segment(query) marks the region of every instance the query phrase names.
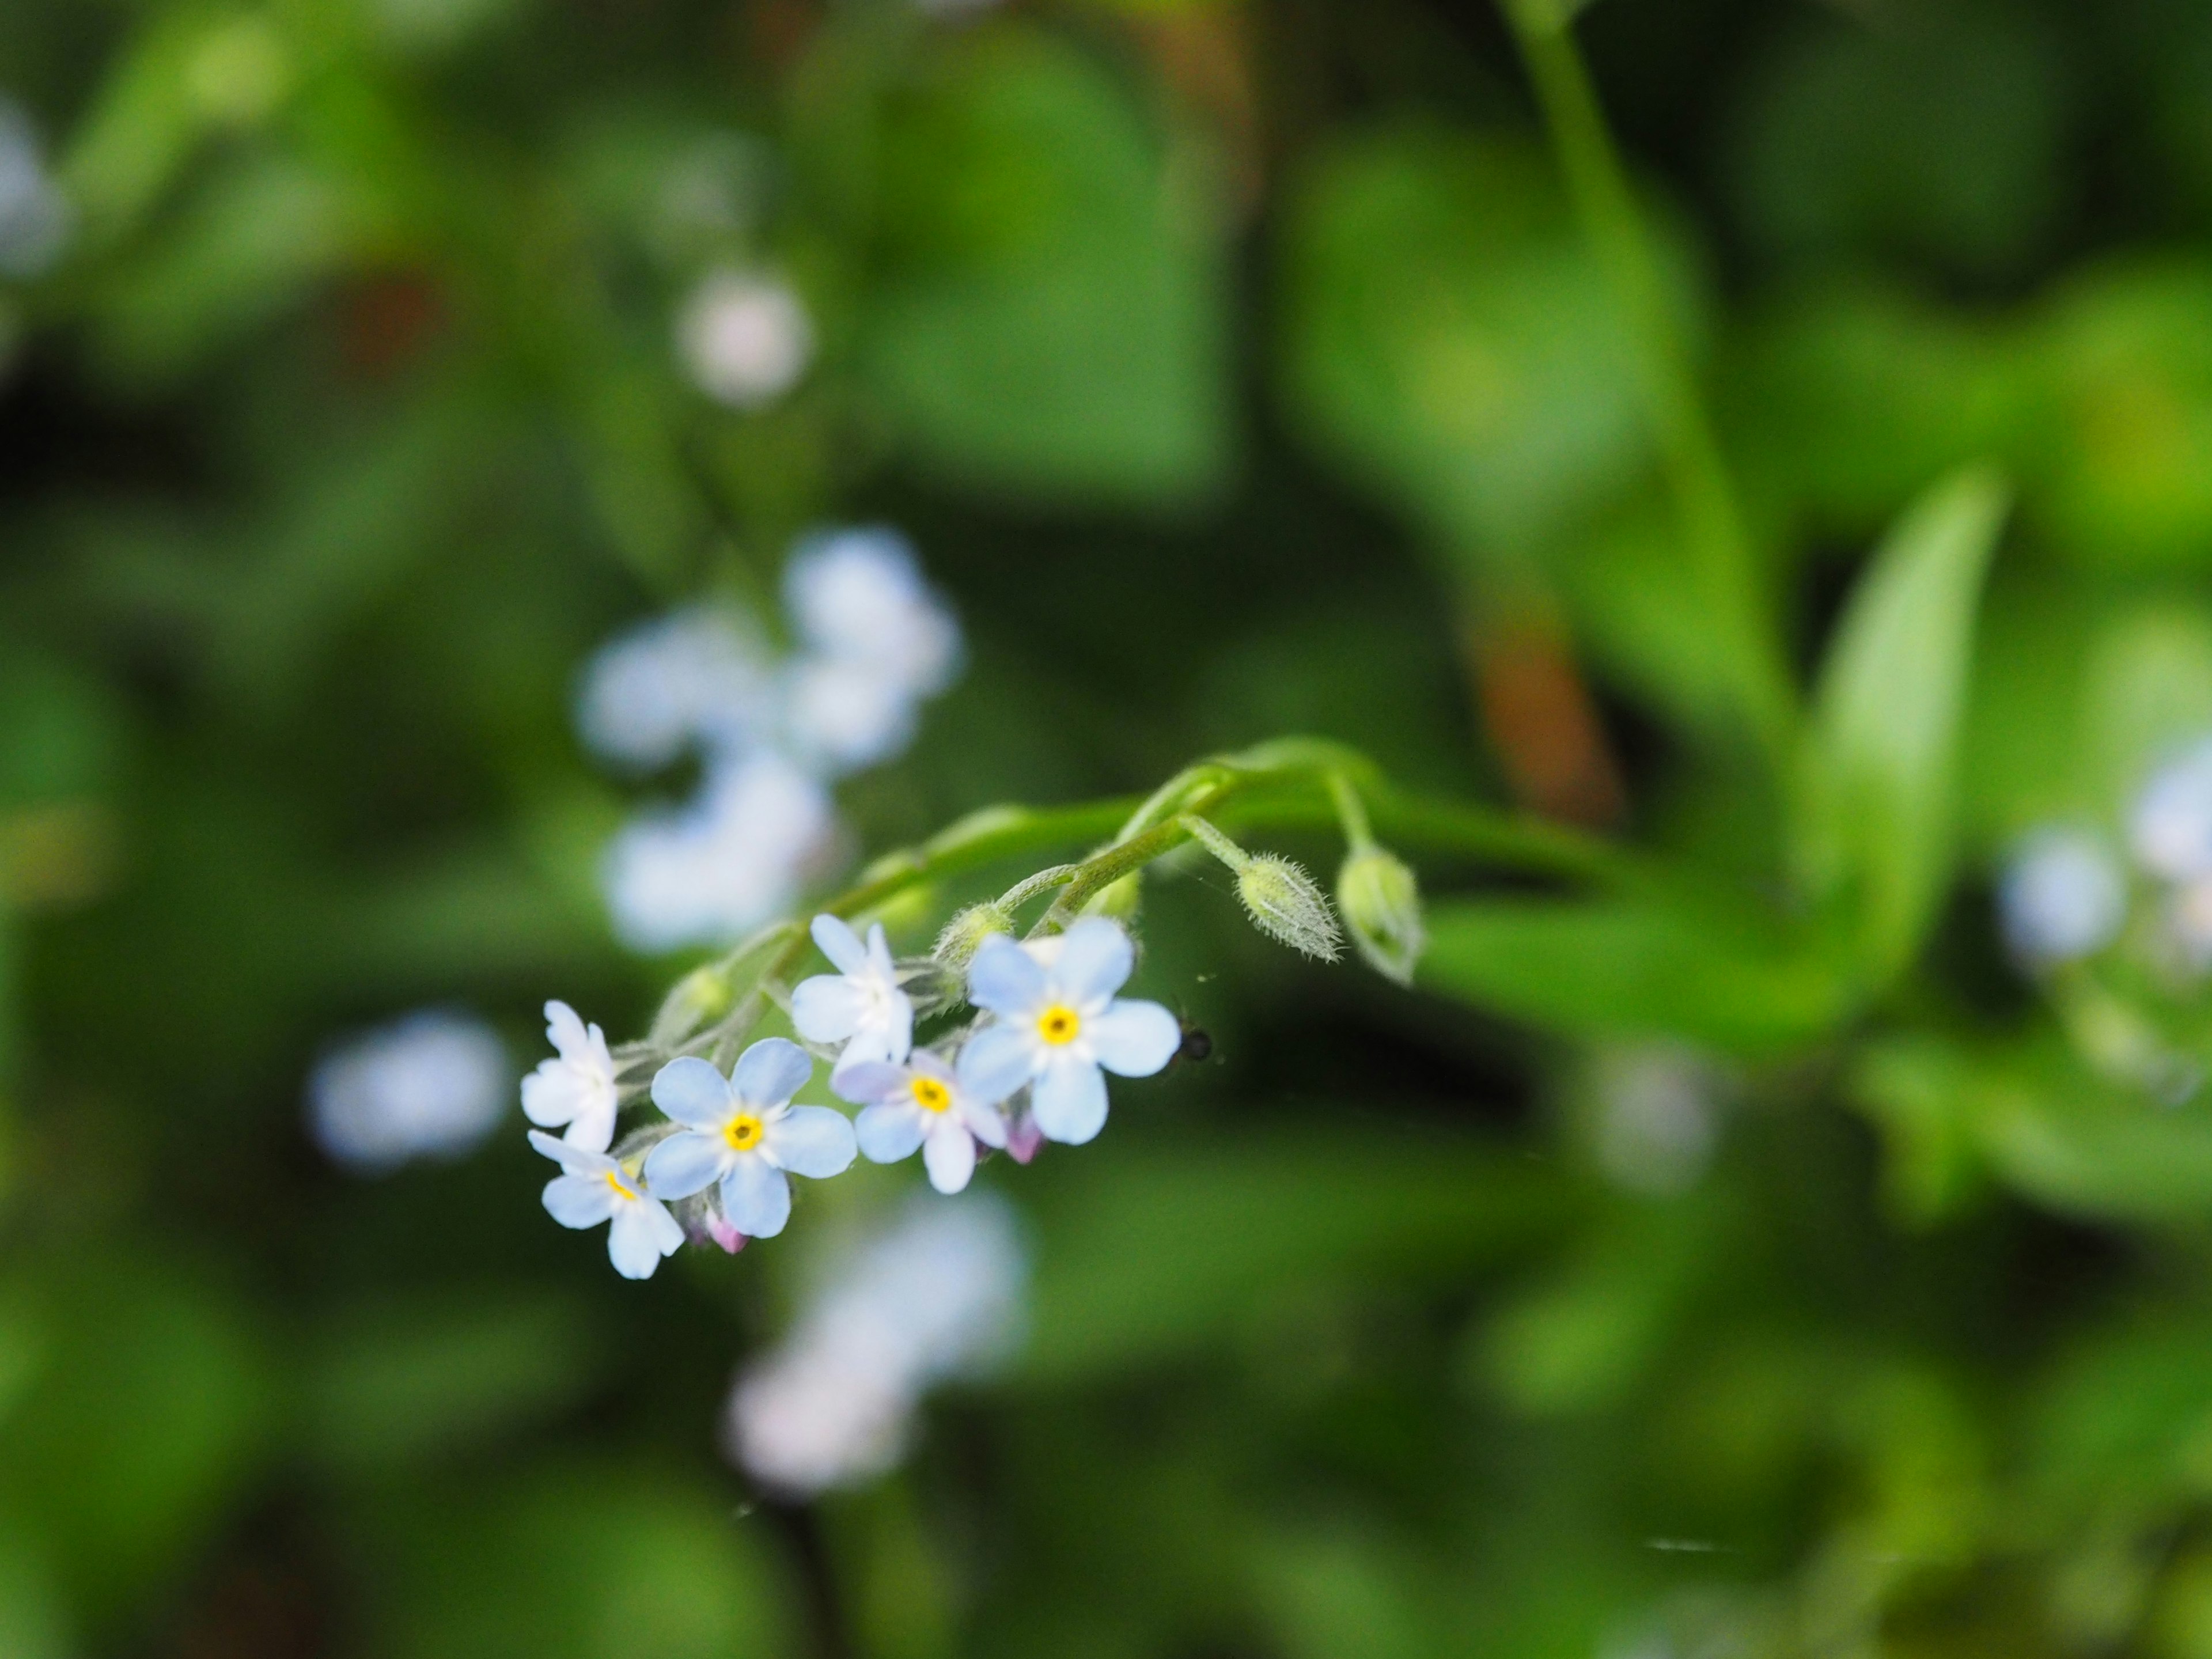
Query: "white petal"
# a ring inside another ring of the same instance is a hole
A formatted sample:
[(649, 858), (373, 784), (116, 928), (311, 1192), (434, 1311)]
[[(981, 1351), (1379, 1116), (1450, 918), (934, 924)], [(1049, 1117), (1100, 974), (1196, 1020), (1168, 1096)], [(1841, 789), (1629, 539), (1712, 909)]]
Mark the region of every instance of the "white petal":
[(932, 1184), (940, 1194), (953, 1194), (963, 1190), (971, 1178), (976, 1161), (975, 1143), (963, 1126), (948, 1116), (931, 1129), (924, 1144), (924, 1162)]
[[(617, 1272), (629, 1279), (642, 1279), (651, 1277), (664, 1255), (672, 1252), (662, 1249), (666, 1235), (656, 1223), (656, 1217), (675, 1227), (672, 1217), (658, 1203), (648, 1200), (621, 1204), (612, 1218), (608, 1243), (610, 1258)], [(682, 1241), (681, 1228), (676, 1227), (678, 1243)]]
[(912, 1155), (923, 1142), (925, 1133), (922, 1111), (910, 1104), (874, 1104), (861, 1110), (854, 1122), (858, 1148), (872, 1161), (881, 1164), (895, 1163)]
[(786, 1103), (812, 1075), (812, 1060), (799, 1045), (777, 1036), (753, 1042), (738, 1059), (731, 1080), (736, 1098), (756, 1109)]
[(588, 1080), (564, 1059), (544, 1060), (520, 1082), (520, 1100), (526, 1117), (533, 1123), (550, 1127), (571, 1122), (592, 1091)]
[(544, 1189), (543, 1202), (548, 1212), (562, 1226), (573, 1229), (590, 1228), (607, 1220), (614, 1209), (617, 1194), (603, 1176), (565, 1175), (550, 1181)]
[(1081, 919), (1066, 932), (1060, 957), (1050, 975), (1054, 988), (1070, 1004), (1086, 1011), (1103, 1002), (1127, 981), (1133, 967), (1133, 952), (1127, 936), (1117, 923), (1100, 916)]
[(611, 1142), (617, 1115), (617, 1099), (611, 1088), (599, 1092), (594, 1099), (586, 1103), (572, 1120), (563, 1137), (568, 1145), (589, 1152), (605, 1153)]
[(890, 952), (884, 927), (879, 922), (871, 926), (867, 941), (867, 958), (870, 969), (875, 975), (883, 979), (895, 981), (895, 963)]
[(650, 1090), (654, 1104), (674, 1121), (698, 1129), (719, 1128), (734, 1109), (728, 1081), (714, 1065), (702, 1059), (688, 1055), (669, 1062), (655, 1075)]
[(1182, 1025), (1166, 1008), (1152, 1001), (1115, 1000), (1104, 1010), (1086, 1019), (1082, 1031), (1099, 1064), (1117, 1074), (1132, 1077), (1151, 1076), (1162, 1069), (1182, 1045)]
[(1032, 1089), (1032, 1109), (1037, 1125), (1048, 1138), (1066, 1144), (1083, 1144), (1096, 1137), (1106, 1121), (1108, 1103), (1104, 1079), (1096, 1065), (1079, 1056), (1062, 1054), (1051, 1060)]
[(672, 1134), (653, 1147), (644, 1164), (644, 1179), (655, 1199), (681, 1200), (703, 1190), (720, 1176), (732, 1154), (718, 1133), (691, 1132)]
[(725, 1215), (741, 1232), (751, 1237), (764, 1238), (779, 1235), (787, 1222), (791, 1206), (788, 1182), (783, 1172), (757, 1154), (738, 1157), (726, 1174), (720, 1190)]
[(762, 1151), (783, 1169), (814, 1178), (826, 1178), (843, 1172), (854, 1162), (857, 1151), (853, 1124), (841, 1113), (825, 1107), (799, 1106), (765, 1124)]
[(556, 1161), (568, 1174), (581, 1176), (599, 1176), (616, 1168), (615, 1161), (603, 1154), (574, 1146), (537, 1130), (528, 1132), (529, 1143), (540, 1153)]
[(958, 1059), (957, 1073), (961, 1088), (979, 1105), (995, 1105), (1034, 1077), (1041, 1059), (1040, 1046), (1029, 1030), (1012, 1025), (988, 1025), (975, 1032), (963, 1047)]
[(809, 929), (817, 945), (842, 975), (857, 975), (862, 972), (868, 951), (849, 925), (836, 916), (825, 913), (815, 916)]
[(860, 988), (848, 979), (836, 975), (816, 975), (802, 981), (793, 990), (791, 1012), (793, 1026), (803, 1037), (819, 1042), (840, 1042), (851, 1036), (860, 1020), (866, 1004)]
[(975, 1006), (1010, 1017), (1028, 1012), (1042, 1000), (1046, 988), (1045, 971), (1023, 947), (1002, 934), (994, 934), (979, 946), (969, 969), (969, 1000)]
[(574, 1010), (564, 1001), (548, 1000), (544, 1006), (548, 1037), (561, 1057), (568, 1058), (589, 1052), (589, 1038), (583, 1022)]
[(851, 1064), (841, 1063), (832, 1073), (830, 1085), (842, 1097), (856, 1104), (872, 1104), (907, 1094), (910, 1086), (906, 1069), (882, 1060), (864, 1060)]
[(914, 1011), (912, 1002), (902, 990), (894, 988), (891, 992), (886, 1037), (887, 1058), (894, 1062), (904, 1063), (911, 1053)]

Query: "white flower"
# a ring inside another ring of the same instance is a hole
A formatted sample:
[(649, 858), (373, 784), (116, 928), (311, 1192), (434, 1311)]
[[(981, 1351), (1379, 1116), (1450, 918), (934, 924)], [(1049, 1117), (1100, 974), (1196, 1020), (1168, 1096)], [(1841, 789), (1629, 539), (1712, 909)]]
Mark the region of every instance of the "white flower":
[(948, 686), (958, 670), (962, 643), (958, 624), (924, 580), (910, 544), (902, 534), (886, 526), (819, 532), (799, 543), (787, 566), (784, 580), (786, 605), (798, 633), (816, 655), (867, 666), (909, 697), (927, 697)]
[(1109, 1103), (1101, 1067), (1132, 1078), (1151, 1075), (1164, 1067), (1182, 1043), (1181, 1027), (1174, 1016), (1158, 1004), (1114, 997), (1134, 967), (1127, 935), (1112, 921), (1093, 917), (1079, 921), (1047, 951), (1018, 945), (1001, 935), (986, 939), (978, 950), (969, 972), (969, 1001), (998, 1018), (972, 1035), (958, 1057), (958, 1079), (981, 1103), (997, 1104), (1024, 1085), (1032, 1085), (1031, 1104), (1037, 1127), (1051, 1139), (1077, 1145), (1093, 1139), (1104, 1124)]
[(723, 1213), (735, 1228), (750, 1237), (770, 1237), (783, 1231), (792, 1202), (787, 1172), (823, 1179), (843, 1172), (857, 1155), (853, 1126), (841, 1113), (827, 1108), (789, 1105), (792, 1096), (811, 1077), (812, 1062), (803, 1049), (782, 1038), (767, 1038), (747, 1048), (727, 1079), (704, 1059), (681, 1057), (661, 1069), (651, 1085), (653, 1101), (669, 1117), (688, 1127), (655, 1145), (645, 1163), (646, 1181), (655, 1197), (681, 1200), (719, 1182)]
[(1018, 1329), (1028, 1267), (1011, 1212), (988, 1194), (974, 1194), (952, 1206), (933, 1201), (909, 1205), (896, 1221), (853, 1251), (821, 1291), (810, 1299), (785, 1343), (741, 1376), (729, 1402), (728, 1437), (732, 1454), (754, 1477), (779, 1490), (802, 1495), (868, 1479), (894, 1465), (908, 1439), (912, 1413), (927, 1388), (948, 1376), (981, 1370), (1007, 1351)]
[(812, 768), (833, 776), (864, 769), (896, 757), (911, 744), (918, 721), (915, 700), (901, 684), (865, 663), (844, 658), (805, 657), (789, 665), (783, 684), (785, 727), (793, 750)]
[(683, 809), (641, 816), (622, 830), (606, 851), (602, 877), (617, 936), (635, 950), (656, 953), (693, 944), (727, 944), (791, 907), (809, 872), (826, 861), (836, 845), (837, 818), (823, 786), (779, 756), (762, 751), (737, 763), (712, 766), (699, 798)]
[(2100, 839), (2081, 830), (2047, 826), (2031, 834), (2013, 854), (2000, 879), (1997, 895), (2000, 923), (2008, 945), (2020, 959), (2031, 964), (2062, 963), (2094, 954), (2116, 937), (2125, 918), (2127, 896), (2124, 875)]
[(872, 1060), (840, 1067), (832, 1079), (833, 1087), (848, 1100), (864, 1106), (854, 1124), (860, 1150), (874, 1163), (900, 1161), (921, 1148), (931, 1183), (940, 1194), (957, 1194), (968, 1185), (975, 1165), (977, 1143), (1001, 1149), (1007, 1144), (1005, 1121), (995, 1107), (979, 1104), (961, 1087), (952, 1068), (933, 1052), (916, 1049), (905, 1066)]
[(579, 730), (587, 745), (609, 761), (645, 769), (666, 765), (696, 743), (732, 753), (750, 745), (773, 722), (772, 674), (766, 649), (725, 611), (700, 605), (672, 612), (630, 629), (602, 646), (587, 663), (580, 684), (577, 713)]
[(36, 134), (27, 115), (11, 101), (0, 98), (0, 276), (23, 278), (37, 276), (56, 259), (67, 238), (71, 222), (69, 204), (44, 167)]
[(618, 1101), (615, 1067), (602, 1029), (596, 1024), (586, 1026), (571, 1006), (557, 1000), (544, 1004), (548, 1036), (556, 1050), (556, 1058), (544, 1060), (521, 1083), (523, 1110), (531, 1121), (546, 1128), (568, 1125), (565, 1138), (569, 1144), (593, 1152), (605, 1152), (611, 1141)]
[(810, 1042), (844, 1044), (837, 1062), (838, 1070), (862, 1061), (905, 1062), (910, 1048), (914, 1012), (911, 1002), (901, 987), (882, 925), (872, 926), (866, 946), (845, 921), (823, 913), (814, 917), (811, 929), (815, 942), (839, 973), (811, 977), (795, 987), (791, 1010), (793, 1026)]
[(487, 1024), (471, 1015), (436, 1009), (422, 1011), (356, 1039), (330, 1054), (316, 1066), (308, 1085), (310, 1127), (319, 1144), (334, 1161), (367, 1173), (383, 1173), (417, 1156), (454, 1158), (476, 1147), (495, 1126), (510, 1096), (513, 1075), (504, 1046)]
[(647, 1194), (634, 1171), (606, 1153), (576, 1146), (533, 1129), (528, 1138), (535, 1149), (560, 1164), (564, 1173), (548, 1183), (542, 1196), (545, 1209), (562, 1226), (580, 1230), (610, 1222), (608, 1247), (611, 1261), (621, 1275), (635, 1280), (651, 1277), (661, 1259), (672, 1255), (684, 1243), (684, 1232), (661, 1201)]
[(2212, 873), (2212, 740), (2201, 741), (2156, 772), (2139, 795), (2130, 825), (2130, 840), (2135, 854), (2148, 872), (2167, 880), (2185, 881)]
[(756, 408), (781, 396), (801, 378), (813, 356), (813, 325), (798, 295), (781, 280), (724, 270), (706, 277), (684, 307), (677, 328), (678, 351), (687, 371), (700, 389), (719, 402), (740, 409)]

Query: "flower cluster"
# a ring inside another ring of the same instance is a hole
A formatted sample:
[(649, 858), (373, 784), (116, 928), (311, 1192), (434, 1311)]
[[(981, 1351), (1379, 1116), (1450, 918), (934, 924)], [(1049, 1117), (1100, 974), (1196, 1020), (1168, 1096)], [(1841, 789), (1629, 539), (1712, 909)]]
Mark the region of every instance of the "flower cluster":
[[(937, 959), (896, 960), (880, 923), (864, 939), (838, 917), (821, 915), (811, 932), (834, 971), (803, 980), (789, 994), (792, 1025), (808, 1046), (772, 1036), (744, 1046), (726, 1073), (704, 1055), (681, 1054), (653, 1067), (643, 1090), (664, 1119), (614, 1144), (616, 1121), (629, 1091), (602, 1034), (560, 1002), (547, 1005), (548, 1033), (557, 1052), (524, 1082), (525, 1113), (544, 1128), (567, 1127), (562, 1139), (533, 1129), (531, 1142), (564, 1170), (545, 1189), (547, 1210), (570, 1228), (610, 1223), (610, 1257), (626, 1277), (645, 1278), (690, 1235), (731, 1249), (782, 1232), (792, 1209), (791, 1176), (822, 1180), (843, 1173), (860, 1154), (883, 1164), (921, 1153), (931, 1184), (945, 1194), (964, 1190), (983, 1152), (1005, 1150), (1026, 1163), (1044, 1139), (1080, 1145), (1098, 1134), (1109, 1114), (1105, 1073), (1141, 1078), (1160, 1072), (1182, 1046), (1181, 1024), (1162, 1006), (1117, 995), (1135, 965), (1130, 937), (1115, 921), (1082, 917), (1060, 933), (1023, 943), (994, 933), (975, 950), (962, 984)], [(951, 1006), (948, 981), (976, 1015), (930, 1043), (916, 1045), (916, 1023)], [(860, 1109), (856, 1121), (828, 1106), (794, 1103), (820, 1059), (830, 1062), (830, 1090)]]
[(2010, 953), (2050, 987), (2076, 1048), (2094, 1067), (2174, 1102), (2195, 1091), (2203, 1066), (2184, 1051), (2197, 1045), (2169, 1016), (2212, 968), (2212, 737), (2185, 747), (2154, 772), (2130, 805), (2124, 828), (2124, 854), (2108, 836), (2079, 823), (2045, 823), (2021, 838), (2000, 874), (1996, 894), (1999, 925)]
[(740, 614), (700, 606), (657, 618), (609, 642), (586, 667), (577, 715), (584, 741), (609, 763), (635, 772), (661, 768), (696, 751), (703, 775), (696, 796), (680, 807), (645, 811), (622, 830), (607, 851), (603, 878), (617, 933), (635, 950), (659, 952), (693, 944), (726, 944), (792, 906), (802, 887), (836, 860), (843, 838), (829, 786), (841, 776), (893, 757), (912, 740), (919, 704), (947, 687), (960, 666), (958, 624), (923, 580), (911, 550), (896, 532), (872, 527), (823, 533), (800, 544), (785, 572), (785, 607), (798, 649), (781, 657)]

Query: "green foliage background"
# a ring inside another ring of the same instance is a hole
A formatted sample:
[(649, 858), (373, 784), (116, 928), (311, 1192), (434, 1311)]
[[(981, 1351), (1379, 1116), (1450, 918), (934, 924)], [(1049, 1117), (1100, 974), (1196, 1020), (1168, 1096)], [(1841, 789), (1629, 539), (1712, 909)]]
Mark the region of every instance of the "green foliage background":
[[(1598, 0), (1573, 21), (1626, 159), (1644, 294), (1555, 150), (1507, 21), (1447, 0), (1048, 0), (934, 18), (898, 0), (13, 0), (0, 8), (0, 88), (33, 114), (76, 221), (61, 263), (0, 297), (0, 1655), (1062, 1656), (1066, 1659), (2212, 1654), (2212, 1100), (2163, 1107), (2089, 1066), (1995, 940), (1989, 878), (2015, 836), (2054, 817), (2112, 828), (2154, 758), (2212, 717), (2212, 14), (2184, 0)], [(629, 957), (607, 933), (594, 868), (629, 797), (586, 762), (568, 724), (576, 665), (628, 620), (704, 592), (759, 602), (799, 530), (880, 518), (908, 527), (967, 628), (971, 665), (907, 757), (842, 792), (871, 852), (988, 805), (1143, 791), (1196, 753), (1298, 730), (1347, 741), (1430, 794), (1504, 802), (1520, 785), (1481, 677), (1499, 619), (1550, 641), (1619, 773), (1624, 879), (1577, 886), (1427, 860), (1434, 943), (1417, 992), (1295, 961), (1250, 933), (1218, 878), (1164, 881), (1147, 899), (1146, 983), (1213, 1034), (1218, 1062), (1118, 1091), (1111, 1133), (985, 1179), (1016, 1199), (1036, 1253), (1030, 1340), (1006, 1376), (942, 1396), (901, 1474), (807, 1507), (757, 1502), (716, 1455), (714, 1423), (732, 1367), (779, 1332), (812, 1256), (914, 1177), (866, 1171), (811, 1192), (787, 1238), (629, 1285), (544, 1216), (520, 1123), (473, 1159), (364, 1183), (323, 1164), (299, 1127), (301, 1079), (329, 1036), (430, 1000), (481, 1007), (529, 1054), (549, 994), (629, 1034), (685, 963)], [(787, 272), (817, 321), (815, 369), (765, 411), (720, 410), (682, 377), (670, 318), (703, 270), (734, 261)], [(1723, 1109), (1711, 1167), (1676, 1191), (1619, 1185), (1599, 1154), (1607, 1079), (1652, 1056), (1703, 1066)], [(1717, 435), (1720, 519), (1696, 513), (1700, 410)], [(2159, 1016), (2201, 1046), (2200, 1009)]]

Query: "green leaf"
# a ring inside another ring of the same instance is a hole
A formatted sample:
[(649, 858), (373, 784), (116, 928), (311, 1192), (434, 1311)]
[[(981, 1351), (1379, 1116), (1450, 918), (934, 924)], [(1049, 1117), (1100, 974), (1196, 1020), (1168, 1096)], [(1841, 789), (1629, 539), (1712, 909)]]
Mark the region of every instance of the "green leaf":
[(1939, 484), (1911, 508), (1890, 534), (1853, 592), (1822, 667), (1814, 722), (1807, 735), (1799, 841), (1800, 867), (1813, 894), (1839, 912), (1863, 976), (1871, 984), (1892, 978), (1916, 953), (1943, 897), (1953, 855), (1957, 739), (1969, 677), (1978, 599), (2006, 511), (2008, 491), (1993, 472), (1972, 468)]
[(1327, 147), (1291, 190), (1285, 234), (1283, 364), (1292, 412), (1314, 442), (1411, 514), (1445, 550), (1482, 557), (1530, 556), (1638, 476), (1649, 453), (1626, 325), (1540, 152), (1517, 140), (1480, 139), (1429, 125), (1366, 132)]
[(1424, 986), (1558, 1033), (1577, 1037), (1674, 1036), (1739, 1053), (1765, 1054), (1814, 1036), (1838, 1017), (1844, 990), (1828, 963), (1752, 916), (1715, 902), (1656, 896), (1588, 902), (1515, 897), (1445, 902), (1431, 908), (1431, 943), (1419, 975)]
[(1230, 459), (1230, 394), (1224, 262), (1211, 206), (1114, 76), (1091, 57), (1040, 31), (996, 24), (944, 46), (884, 123), (876, 190), (888, 255), (860, 344), (860, 365), (919, 462), (963, 483), (1042, 500), (1182, 503), (1212, 491)]

